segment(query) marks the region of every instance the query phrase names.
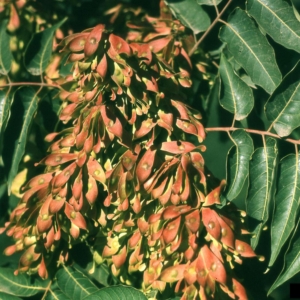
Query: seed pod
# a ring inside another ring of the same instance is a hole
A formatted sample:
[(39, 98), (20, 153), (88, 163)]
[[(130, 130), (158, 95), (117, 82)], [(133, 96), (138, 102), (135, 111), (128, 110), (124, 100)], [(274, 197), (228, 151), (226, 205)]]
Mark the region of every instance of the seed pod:
[(105, 26), (101, 24), (95, 26), (92, 30), (88, 35), (86, 39), (86, 42), (84, 46), (84, 52), (86, 56), (90, 56), (94, 54), (98, 47), (98, 45), (102, 37), (103, 32), (105, 28)]

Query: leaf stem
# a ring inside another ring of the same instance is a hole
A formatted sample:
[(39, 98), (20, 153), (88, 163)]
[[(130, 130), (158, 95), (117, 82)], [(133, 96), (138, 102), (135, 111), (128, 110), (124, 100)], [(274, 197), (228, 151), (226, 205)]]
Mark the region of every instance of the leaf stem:
[(215, 25), (220, 19), (222, 15), (225, 11), (232, 1), (233, 0), (229, 0), (222, 10), (217, 16), (210, 26), (209, 27), (189, 52), (188, 55), (190, 56), (196, 51), (198, 47), (204, 39), (212, 29)]
[(49, 290), (52, 295), (53, 293), (51, 290), (51, 286), (52, 282), (50, 279), (49, 283), (45, 289), (45, 291), (43, 295), (42, 300), (46, 299), (46, 297), (48, 293)]
[(264, 136), (270, 136), (278, 139), (282, 139), (287, 142), (297, 145), (300, 145), (300, 140), (296, 140), (288, 138), (286, 139), (284, 139), (278, 135), (267, 131), (256, 130), (252, 129), (248, 129), (233, 127), (210, 127), (204, 129), (208, 132), (217, 132), (221, 131), (226, 132), (234, 131), (240, 129), (242, 129), (249, 133), (256, 134)]
[(215, 8), (217, 15), (218, 17), (220, 15), (219, 10), (216, 3), (216, 0), (213, 0), (213, 4)]
[(6, 87), (19, 86), (36, 86), (45, 87), (49, 87), (61, 89), (63, 88), (59, 86), (59, 85), (43, 83), (44, 82), (11, 82), (7, 84), (0, 85), (0, 88)]
[(268, 129), (267, 131), (269, 132), (272, 128), (273, 126), (273, 121), (272, 123)]

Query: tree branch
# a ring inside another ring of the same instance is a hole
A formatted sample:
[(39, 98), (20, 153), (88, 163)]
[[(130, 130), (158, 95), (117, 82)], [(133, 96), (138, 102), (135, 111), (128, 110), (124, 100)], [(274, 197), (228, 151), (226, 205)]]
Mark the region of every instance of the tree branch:
[(190, 56), (196, 51), (198, 47), (204, 39), (212, 29), (219, 20), (220, 19), (222, 15), (225, 11), (232, 1), (233, 0), (229, 0), (222, 10), (217, 16), (213, 22), (201, 37), (196, 43), (193, 47), (189, 52), (189, 56)]
[(6, 87), (19, 86), (34, 86), (45, 87), (49, 87), (53, 88), (62, 89), (59, 85), (43, 83), (41, 81), (40, 83), (36, 82), (11, 82), (7, 84), (0, 85), (0, 88)]
[(244, 130), (249, 133), (256, 134), (264, 136), (269, 136), (286, 141), (287, 142), (297, 145), (300, 145), (300, 140), (296, 140), (292, 139), (289, 138), (285, 139), (276, 134), (268, 132), (269, 131), (263, 131), (251, 129), (238, 128), (234, 127), (212, 127), (210, 128), (206, 128), (204, 129), (208, 132), (218, 132), (222, 131), (223, 132), (227, 132), (234, 131), (240, 129)]

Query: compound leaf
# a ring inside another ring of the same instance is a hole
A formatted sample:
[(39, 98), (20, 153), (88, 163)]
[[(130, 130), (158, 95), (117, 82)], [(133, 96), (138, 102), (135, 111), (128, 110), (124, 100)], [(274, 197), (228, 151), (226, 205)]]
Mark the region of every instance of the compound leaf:
[(249, 0), (247, 3), (247, 10), (250, 15), (254, 17), (258, 24), (278, 43), (289, 49), (292, 49), (300, 53), (300, 23), (297, 19), (294, 13), (293, 8), (287, 1), (277, 0)]
[(6, 31), (8, 21), (2, 21), (0, 24), (0, 42), (1, 40), (0, 47), (0, 74), (4, 75), (8, 74), (10, 70), (13, 57), (11, 52), (10, 49), (10, 38), (7, 32)]
[(273, 265), (282, 247), (295, 227), (295, 222), (300, 194), (300, 158), (294, 154), (290, 154), (282, 159), (280, 165), (280, 172), (276, 196), (275, 199), (275, 210), (272, 223), (271, 232), (271, 256), (269, 266)]
[(10, 115), (10, 111), (13, 100), (13, 93), (10, 93), (11, 90), (9, 89), (8, 91), (0, 90), (0, 154), (2, 153), (3, 143), (4, 132), (8, 123), (8, 122)]
[(197, 34), (206, 30), (210, 25), (210, 19), (208, 15), (203, 9), (201, 6), (197, 4), (195, 0), (185, 0), (183, 1), (167, 1), (168, 6), (172, 9), (176, 16), (183, 24), (191, 29), (196, 34)]
[(70, 300), (70, 298), (63, 293), (60, 289), (54, 289), (50, 288), (48, 291), (47, 295), (45, 299), (46, 300)]
[(264, 140), (264, 147), (257, 148), (253, 154), (250, 164), (250, 176), (249, 174), (250, 183), (248, 193), (248, 197), (246, 202), (247, 206), (247, 214), (253, 218), (260, 222), (253, 232), (254, 236), (251, 240), (251, 246), (255, 249), (259, 241), (261, 230), (269, 218), (271, 199), (273, 199), (275, 179), (274, 181), (277, 162), (278, 149), (275, 139), (268, 137)]
[(140, 300), (146, 300), (147, 298), (143, 293), (131, 287), (123, 286), (114, 286), (110, 287), (107, 287), (100, 290), (95, 293), (90, 295), (83, 299), (86, 300), (98, 300), (96, 299), (103, 300), (121, 300), (125, 299)]
[(248, 176), (249, 172), (249, 162), (254, 149), (252, 140), (248, 133), (243, 130), (235, 130), (231, 135), (231, 139), (234, 145), (229, 151), (227, 158), (227, 164), (228, 168), (227, 177), (227, 188), (225, 192), (226, 198), (230, 201), (234, 199), (239, 195)]
[(227, 60), (224, 54), (222, 54), (220, 64), (219, 70), (223, 85), (223, 96), (220, 100), (220, 103), (223, 108), (234, 114), (236, 120), (241, 120), (245, 118), (250, 113), (253, 108), (254, 104), (254, 99), (252, 91), (250, 87), (234, 73), (234, 71), (231, 65)]
[(274, 50), (268, 42), (266, 37), (262, 34), (248, 15), (242, 9), (236, 8), (229, 18), (229, 22), (221, 28), (219, 36), (223, 42), (227, 43), (228, 49), (232, 54), (236, 60), (246, 71), (254, 83), (265, 89), (268, 93), (272, 93), (281, 81), (281, 74), (276, 62)]
[(18, 171), (19, 164), (24, 154), (29, 129), (38, 106), (38, 99), (36, 91), (30, 87), (22, 87), (16, 91), (15, 96), (20, 98), (24, 109), (23, 119), (23, 123), (19, 137), (16, 142), (13, 157), (12, 164), (9, 175), (8, 180), (8, 190), (10, 193), (12, 182), (16, 175)]
[(215, 6), (222, 2), (222, 0), (197, 0), (197, 3), (200, 5), (206, 5)]
[(63, 266), (63, 268), (57, 272), (56, 279), (57, 277), (57, 284), (63, 293), (73, 300), (78, 300), (82, 299), (91, 294), (95, 293), (98, 289), (84, 274), (70, 267)]
[[(109, 283), (110, 272), (109, 267), (105, 264), (100, 264), (99, 267), (95, 268), (93, 273), (91, 275), (90, 273), (90, 278), (97, 281), (97, 282), (106, 287), (111, 285)], [(91, 269), (93, 264), (91, 263), (86, 266), (90, 267), (87, 269), (90, 270)]]
[(297, 236), (291, 247), (288, 252), (288, 253), (285, 254), (285, 265), (283, 270), (276, 280), (275, 281), (268, 292), (268, 294), (269, 294), (282, 284), (287, 281), (295, 275), (300, 272), (300, 237), (298, 236)]
[(9, 268), (4, 268), (0, 267), (0, 291), (12, 295), (22, 297), (29, 297), (45, 291), (49, 281), (44, 281), (40, 279), (34, 279), (26, 274), (20, 274), (16, 276), (14, 274), (14, 270)]
[(32, 75), (39, 75), (43, 73), (48, 65), (49, 61), (51, 57), (53, 40), (53, 36), (56, 30), (65, 22), (66, 18), (65, 18), (53, 26), (35, 34), (30, 41), (27, 47), (25, 54), (24, 60), (26, 68)]
[(299, 77), (300, 67), (300, 62), (298, 62), (291, 72), (287, 74), (281, 83), (269, 99), (266, 105), (265, 109), (268, 120), (272, 122), (271, 127), (273, 127), (279, 136), (287, 136), (296, 128), (300, 126), (300, 81)]
[(7, 92), (7, 94), (4, 90), (0, 90), (0, 133), (2, 134), (6, 128), (8, 121), (10, 113), (10, 109), (12, 102), (12, 97), (9, 93), (10, 91)]
[(0, 292), (0, 299), (3, 300), (22, 300), (22, 299), (16, 296), (11, 295), (4, 293)]

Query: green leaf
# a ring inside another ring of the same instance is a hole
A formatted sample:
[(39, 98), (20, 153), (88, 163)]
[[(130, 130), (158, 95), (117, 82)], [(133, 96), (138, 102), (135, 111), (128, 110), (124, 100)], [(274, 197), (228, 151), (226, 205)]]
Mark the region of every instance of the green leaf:
[(197, 3), (200, 5), (205, 5), (216, 6), (223, 1), (221, 0), (197, 0)]
[(70, 298), (61, 291), (58, 286), (56, 280), (53, 280), (51, 285), (50, 288), (47, 289), (47, 294), (45, 296), (45, 300), (69, 300)]
[(69, 300), (70, 298), (65, 295), (61, 290), (57, 289), (52, 289), (52, 288), (48, 290), (47, 295), (45, 299), (46, 300)]
[[(300, 272), (300, 237), (296, 235), (296, 238), (288, 252), (285, 255), (284, 269), (275, 281), (271, 287), (268, 292), (268, 295), (278, 287), (290, 279), (295, 275)], [(299, 234), (299, 232), (298, 231), (294, 232)]]
[(249, 0), (247, 3), (247, 10), (255, 19), (260, 26), (278, 43), (289, 49), (292, 49), (300, 53), (300, 23), (297, 19), (293, 11), (293, 7), (286, 1), (278, 0)]
[(2, 21), (0, 24), (0, 42), (1, 40), (0, 47), (0, 74), (4, 75), (8, 74), (10, 70), (13, 57), (11, 52), (10, 49), (10, 38), (7, 32), (6, 31), (8, 21), (6, 20), (7, 21)]
[(170, 7), (178, 19), (186, 26), (190, 28), (196, 34), (205, 31), (210, 25), (210, 19), (208, 15), (201, 6), (197, 4), (195, 0), (185, 0), (183, 1), (167, 1), (168, 6)]
[(82, 299), (87, 296), (98, 291), (98, 288), (82, 273), (69, 267), (62, 266), (64, 267), (58, 271), (56, 276), (57, 280), (57, 284), (62, 291), (72, 300), (78, 300)]
[(12, 165), (9, 175), (8, 180), (8, 191), (10, 192), (12, 182), (16, 175), (18, 171), (19, 164), (24, 154), (28, 134), (31, 123), (38, 106), (38, 99), (37, 94), (39, 93), (30, 87), (22, 87), (16, 91), (15, 96), (20, 98), (24, 107), (23, 124), (19, 137), (16, 142), (13, 156)]
[(300, 60), (290, 73), (287, 74), (281, 83), (269, 99), (266, 105), (265, 109), (268, 120), (272, 122), (270, 128), (273, 127), (279, 136), (287, 136), (296, 128), (300, 126), (300, 81), (299, 77), (300, 67)]
[(249, 172), (249, 162), (254, 149), (252, 140), (248, 133), (243, 130), (235, 130), (231, 135), (231, 139), (234, 145), (229, 151), (227, 158), (227, 164), (228, 168), (227, 177), (227, 188), (225, 192), (226, 199), (230, 201), (234, 199), (239, 195), (248, 176)]
[(90, 278), (96, 281), (102, 285), (105, 286), (109, 286), (111, 285), (110, 282), (111, 273), (109, 267), (105, 264), (103, 263), (96, 267), (95, 268), (95, 264), (94, 260), (93, 262), (90, 262), (85, 269), (88, 272), (93, 271), (89, 274), (90, 276)]
[(88, 296), (83, 299), (86, 300), (97, 300), (95, 299), (104, 300), (126, 300), (130, 299), (135, 300), (147, 300), (147, 297), (141, 292), (131, 287), (123, 286), (115, 286), (111, 287), (107, 287), (100, 290), (95, 293)]
[(229, 51), (227, 46), (225, 45), (221, 53), (220, 52), (220, 56), (222, 52), (223, 53), (227, 59), (227, 60), (231, 65), (234, 71), (238, 74), (239, 74), (241, 69), (242, 69), (241, 66), (236, 60), (233, 54)]
[(295, 227), (295, 220), (298, 208), (298, 204), (300, 195), (300, 160), (298, 156), (299, 155), (291, 154), (283, 158), (280, 165), (280, 173), (278, 182), (277, 193), (275, 199), (275, 210), (271, 230), (271, 256), (269, 266), (273, 265), (282, 247)]
[(8, 91), (0, 90), (0, 156), (4, 145), (3, 144), (4, 132), (7, 126), (10, 115), (10, 111), (13, 100), (13, 93), (10, 93), (11, 90), (9, 89)]
[(48, 28), (40, 32), (35, 34), (30, 41), (25, 52), (24, 61), (26, 69), (33, 75), (41, 75), (45, 70), (48, 65), (52, 52), (53, 40), (53, 36), (55, 32), (66, 20), (66, 18), (49, 28)]
[(293, 11), (295, 16), (298, 21), (300, 21), (300, 16), (299, 11), (298, 13), (296, 6), (295, 8), (295, 3), (294, 2), (290, 3), (292, 4)]
[(20, 298), (15, 296), (0, 292), (0, 300), (23, 300)]
[(251, 78), (245, 73), (246, 74), (241, 74), (239, 78), (245, 82), (248, 86), (254, 89), (258, 89), (257, 88), (254, 83), (253, 83)]
[(275, 59), (275, 54), (273, 49), (268, 42), (266, 37), (262, 34), (248, 15), (242, 9), (236, 8), (229, 18), (229, 22), (221, 28), (219, 36), (221, 40), (227, 44), (228, 49), (232, 54), (237, 62), (244, 68), (254, 83), (265, 89), (268, 93), (272, 93), (281, 81), (281, 74)]
[(0, 291), (12, 295), (22, 297), (29, 297), (45, 291), (49, 281), (44, 281), (40, 279), (34, 279), (26, 274), (20, 274), (16, 276), (14, 274), (14, 270), (9, 268), (0, 268)]
[(231, 65), (227, 60), (224, 54), (222, 54), (220, 64), (219, 70), (223, 85), (223, 96), (221, 100), (220, 98), (220, 103), (223, 108), (234, 114), (236, 120), (241, 120), (245, 118), (250, 113), (253, 108), (254, 104), (254, 99), (252, 91), (250, 87), (234, 73), (233, 69)]
[(251, 246), (255, 249), (258, 243), (262, 229), (269, 218), (271, 200), (273, 199), (275, 179), (275, 174), (277, 162), (278, 149), (275, 139), (268, 137), (264, 141), (264, 147), (257, 148), (254, 152), (250, 164), (250, 184), (248, 193), (248, 197), (246, 202), (247, 212), (248, 215), (260, 222), (254, 230), (254, 236), (251, 240)]
[(6, 128), (10, 114), (10, 110), (12, 102), (12, 98), (9, 93), (9, 91), (7, 92), (3, 91), (5, 90), (0, 90), (0, 133), (2, 134)]

